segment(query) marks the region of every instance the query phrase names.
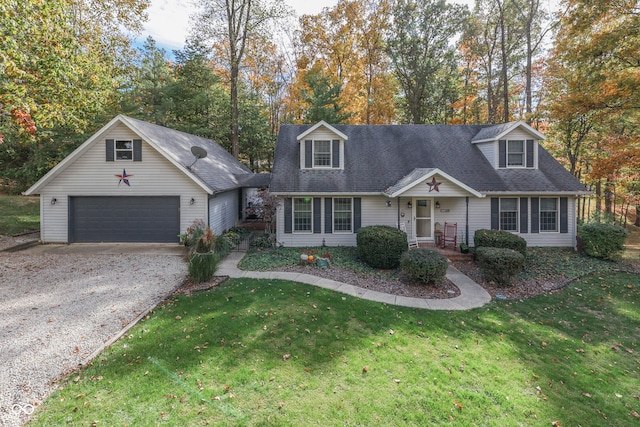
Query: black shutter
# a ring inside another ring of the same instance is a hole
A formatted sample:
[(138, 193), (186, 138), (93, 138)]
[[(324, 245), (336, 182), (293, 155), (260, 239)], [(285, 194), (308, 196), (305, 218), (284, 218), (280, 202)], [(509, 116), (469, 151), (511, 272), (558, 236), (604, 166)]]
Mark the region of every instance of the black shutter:
[(105, 144), (106, 150), (106, 161), (114, 161), (114, 159), (115, 143), (113, 139), (107, 139)]
[(526, 143), (526, 167), (529, 168), (533, 168), (534, 166), (534, 141), (532, 140), (527, 140)]
[(137, 140), (133, 140), (133, 161), (137, 161), (138, 162), (142, 161), (142, 141), (138, 139)]
[(324, 215), (325, 219), (325, 233), (330, 234), (332, 233), (332, 198), (327, 197), (326, 199), (325, 197), (325, 211)]
[(561, 197), (560, 200), (560, 233), (568, 233), (568, 198), (566, 197)]
[(528, 199), (526, 198), (520, 198), (520, 233), (528, 233)]
[(500, 226), (499, 221), (499, 198), (491, 198), (491, 229), (496, 230), (498, 230)]
[(285, 198), (284, 201), (284, 231), (287, 235), (292, 233), (292, 199), (290, 198)]
[(313, 147), (312, 140), (305, 140), (305, 168), (312, 168), (313, 166)]
[(313, 233), (322, 233), (321, 222), (321, 198), (313, 198)]
[(361, 226), (361, 198), (354, 198), (353, 200), (354, 208), (353, 206), (354, 212), (354, 232), (357, 232)]
[(506, 140), (500, 140), (499, 143), (499, 167), (504, 169), (507, 165), (507, 144)]
[(332, 143), (332, 167), (335, 168), (340, 168), (340, 141), (338, 140), (333, 140)]
[(531, 233), (539, 233), (539, 198), (531, 198)]

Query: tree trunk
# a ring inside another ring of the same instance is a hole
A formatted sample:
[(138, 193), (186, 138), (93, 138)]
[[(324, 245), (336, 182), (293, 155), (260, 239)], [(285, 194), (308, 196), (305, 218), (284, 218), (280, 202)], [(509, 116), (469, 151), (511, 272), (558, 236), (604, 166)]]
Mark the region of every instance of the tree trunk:
[(232, 64), (231, 69), (231, 80), (230, 84), (231, 104), (231, 117), (230, 130), (232, 151), (232, 155), (237, 159), (239, 158), (239, 136), (238, 132), (239, 124), (238, 91), (238, 86), (239, 66), (236, 64)]

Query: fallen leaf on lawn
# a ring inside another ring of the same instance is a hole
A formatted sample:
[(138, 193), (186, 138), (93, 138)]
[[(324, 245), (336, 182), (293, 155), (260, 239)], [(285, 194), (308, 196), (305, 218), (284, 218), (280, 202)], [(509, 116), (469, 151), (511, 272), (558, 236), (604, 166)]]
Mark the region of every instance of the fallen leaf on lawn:
[(219, 401), (222, 399), (218, 396), (213, 397), (211, 400), (215, 401)]
[(542, 341), (541, 345), (543, 346), (541, 347), (546, 347), (547, 345), (548, 344), (544, 341)]
[(615, 393), (615, 396), (618, 398), (622, 398), (623, 396), (621, 394)]
[(639, 418), (640, 418), (640, 414), (637, 413), (639, 412), (637, 412), (633, 410), (632, 409), (631, 413), (634, 417)]
[(271, 382), (275, 380), (275, 376), (273, 376), (269, 378), (270, 383)]
[(585, 351), (584, 349), (580, 348), (581, 349), (577, 349), (576, 352), (579, 353), (584, 353)]
[(558, 421), (553, 421), (551, 425), (554, 427), (561, 427), (561, 423)]
[(401, 380), (397, 379), (392, 380), (396, 383), (400, 383), (400, 381)]
[(282, 408), (283, 407), (285, 403), (281, 401), (279, 404), (279, 408)]
[(581, 394), (586, 397), (587, 397), (591, 398), (592, 396), (592, 395), (586, 392), (582, 392)]
[(291, 356), (290, 354), (284, 354), (282, 358), (283, 360), (284, 361), (288, 360)]
[(368, 367), (366, 366), (365, 365), (362, 369), (363, 373), (367, 373), (368, 371)]
[(392, 329), (390, 329), (389, 332), (390, 335), (393, 335), (394, 334), (394, 330)]

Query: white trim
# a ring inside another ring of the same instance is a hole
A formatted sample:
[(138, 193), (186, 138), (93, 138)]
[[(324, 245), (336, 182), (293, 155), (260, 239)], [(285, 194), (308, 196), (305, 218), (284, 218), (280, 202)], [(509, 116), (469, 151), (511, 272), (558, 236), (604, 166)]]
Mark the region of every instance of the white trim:
[(544, 135), (523, 121), (518, 121), (513, 123), (508, 127), (501, 133), (497, 135), (490, 138), (479, 140), (473, 140), (471, 141), (473, 144), (496, 141), (506, 136), (507, 134), (520, 127), (524, 128), (524, 130), (532, 135), (536, 139), (541, 140), (545, 140), (546, 138)]
[(459, 187), (477, 197), (481, 198), (485, 197), (483, 194), (447, 174), (443, 172), (440, 169), (436, 168), (424, 175), (423, 175), (407, 185), (391, 194), (383, 192), (382, 194), (389, 197), (394, 198), (402, 196), (402, 194), (424, 181), (424, 180), (432, 177), (437, 174)]
[[(190, 171), (171, 156), (154, 141), (141, 131), (123, 115), (118, 115), (95, 133), (75, 150), (71, 154), (66, 157), (26, 191), (22, 195), (39, 194), (42, 189), (52, 180), (63, 172), (69, 166), (82, 156), (87, 150), (104, 138), (105, 134), (114, 126), (118, 123), (122, 123), (139, 136), (178, 169), (186, 175), (205, 191), (212, 196), (215, 192), (199, 178)], [(114, 145), (114, 160), (115, 158), (115, 143)]]
[[(332, 222), (331, 226), (332, 234), (353, 234), (354, 224), (354, 197), (330, 197), (332, 205), (332, 210), (331, 215)], [(350, 230), (335, 230), (336, 210), (336, 199), (346, 199), (350, 200)], [(325, 226), (326, 229), (326, 223)]]
[(301, 141), (308, 135), (316, 130), (320, 127), (324, 127), (331, 132), (335, 134), (345, 141), (348, 140), (348, 136), (341, 132), (336, 129), (324, 121), (320, 121), (306, 131), (301, 134), (297, 136), (297, 141)]

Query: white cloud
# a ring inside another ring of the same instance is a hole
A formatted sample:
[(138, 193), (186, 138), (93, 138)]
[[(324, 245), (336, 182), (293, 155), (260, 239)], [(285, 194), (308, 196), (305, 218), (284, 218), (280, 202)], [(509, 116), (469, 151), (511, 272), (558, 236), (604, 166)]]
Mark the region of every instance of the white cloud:
[[(178, 2), (174, 0), (152, 0), (150, 6), (147, 11), (149, 19), (145, 24), (143, 34), (139, 39), (142, 43), (149, 35), (154, 38), (158, 46), (164, 48), (168, 51), (183, 48), (189, 31), (189, 17), (195, 10), (191, 1), (184, 1)], [(321, 12), (324, 7), (334, 7), (338, 0), (321, 0), (317, 1), (301, 0), (286, 0), (286, 3), (290, 5), (296, 12), (299, 16), (303, 14), (316, 14)]]

